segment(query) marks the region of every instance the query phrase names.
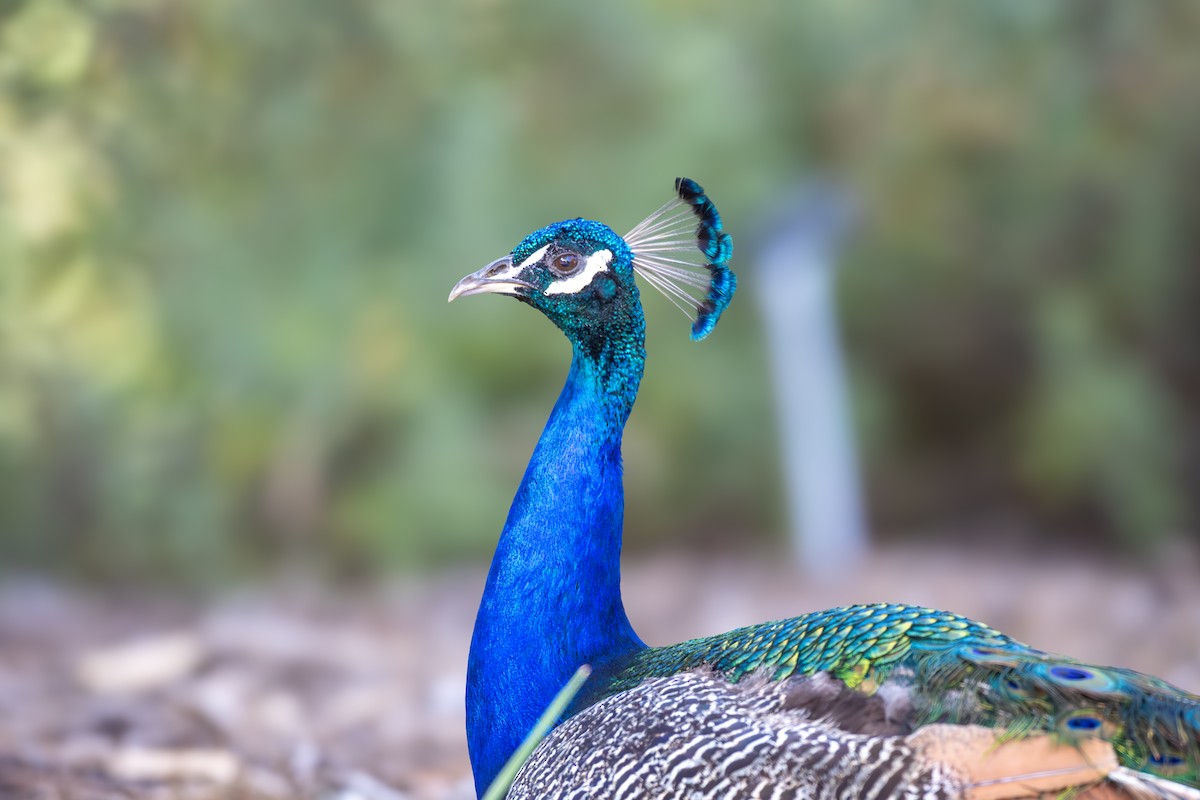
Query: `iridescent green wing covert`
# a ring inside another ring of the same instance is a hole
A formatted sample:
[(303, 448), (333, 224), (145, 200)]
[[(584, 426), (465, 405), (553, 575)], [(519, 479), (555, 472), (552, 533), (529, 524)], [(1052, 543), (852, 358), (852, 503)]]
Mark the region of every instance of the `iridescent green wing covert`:
[(721, 635), (690, 640), (674, 645), (648, 649), (638, 654), (615, 675), (605, 694), (626, 690), (649, 677), (659, 677), (702, 666), (713, 667), (735, 681), (750, 672), (761, 669), (772, 669), (776, 679), (825, 671), (852, 686), (871, 690), (889, 675), (893, 667), (920, 652), (942, 652), (959, 647), (963, 642), (1000, 647), (1024, 647), (996, 630), (953, 613), (912, 606), (882, 603), (837, 608), (787, 619), (745, 627)]

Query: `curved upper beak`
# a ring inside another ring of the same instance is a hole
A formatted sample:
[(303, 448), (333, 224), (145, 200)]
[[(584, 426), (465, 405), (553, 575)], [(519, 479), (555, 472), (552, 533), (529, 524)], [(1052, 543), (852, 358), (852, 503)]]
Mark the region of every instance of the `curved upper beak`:
[(456, 283), (449, 294), (448, 303), (461, 296), (487, 293), (519, 295), (526, 290), (532, 290), (534, 286), (515, 277), (520, 268), (513, 266), (511, 256), (506, 256), (492, 262), (478, 271), (466, 276)]

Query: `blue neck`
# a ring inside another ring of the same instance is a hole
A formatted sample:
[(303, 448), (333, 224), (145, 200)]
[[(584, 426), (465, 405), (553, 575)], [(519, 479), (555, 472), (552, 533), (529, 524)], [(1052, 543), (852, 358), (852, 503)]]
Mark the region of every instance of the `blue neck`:
[(478, 794), (484, 791), (560, 689), (581, 664), (597, 662), (645, 647), (630, 626), (620, 597), (620, 557), (623, 510), (621, 435), (635, 398), (645, 359), (640, 327), (622, 341), (610, 341), (597, 353), (576, 345), (568, 378), (533, 454), (508, 515), (491, 567), (474, 629), (469, 658), (466, 703), (468, 744)]

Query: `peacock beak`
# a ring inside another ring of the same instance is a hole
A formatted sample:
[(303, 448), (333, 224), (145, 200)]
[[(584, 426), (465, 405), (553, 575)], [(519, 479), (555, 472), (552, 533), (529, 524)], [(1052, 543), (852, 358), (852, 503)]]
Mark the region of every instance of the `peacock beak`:
[(481, 269), (461, 279), (452, 289), (448, 298), (448, 303), (461, 296), (488, 293), (519, 295), (536, 287), (515, 277), (522, 267), (513, 264), (510, 255), (492, 262)]

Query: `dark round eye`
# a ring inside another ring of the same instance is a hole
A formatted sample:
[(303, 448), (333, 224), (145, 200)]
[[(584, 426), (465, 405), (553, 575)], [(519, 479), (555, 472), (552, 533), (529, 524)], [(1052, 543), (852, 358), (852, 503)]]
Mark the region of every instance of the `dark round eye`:
[(550, 264), (551, 269), (556, 273), (560, 275), (568, 275), (574, 272), (579, 268), (581, 260), (577, 253), (565, 252), (556, 255), (551, 259)]

